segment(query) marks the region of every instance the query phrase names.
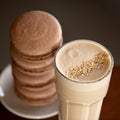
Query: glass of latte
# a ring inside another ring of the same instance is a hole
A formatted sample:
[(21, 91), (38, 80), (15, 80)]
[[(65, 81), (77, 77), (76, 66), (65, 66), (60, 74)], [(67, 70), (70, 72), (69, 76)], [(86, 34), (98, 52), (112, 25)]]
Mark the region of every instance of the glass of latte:
[(109, 50), (102, 45), (94, 41), (88, 40), (81, 39), (77, 40), (74, 40), (62, 46), (58, 51), (55, 58), (55, 62), (56, 82), (56, 87), (58, 95), (59, 101), (59, 120), (98, 120), (99, 118), (103, 100), (107, 93), (109, 85), (114, 62), (113, 58)]

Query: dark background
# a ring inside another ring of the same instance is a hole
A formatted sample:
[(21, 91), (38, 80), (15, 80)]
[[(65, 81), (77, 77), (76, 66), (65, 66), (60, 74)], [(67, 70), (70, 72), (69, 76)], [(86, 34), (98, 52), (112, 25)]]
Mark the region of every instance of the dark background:
[(115, 64), (120, 65), (120, 1), (118, 0), (68, 0), (17, 0), (0, 0), (0, 69), (3, 69), (10, 62), (9, 45), (9, 28), (11, 24), (17, 16), (18, 16), (25, 12), (33, 10), (41, 10), (46, 11), (54, 15), (59, 21), (62, 27), (63, 33), (64, 43), (76, 39), (88, 39), (96, 41), (102, 44), (108, 48), (111, 52), (112, 53), (115, 60)]

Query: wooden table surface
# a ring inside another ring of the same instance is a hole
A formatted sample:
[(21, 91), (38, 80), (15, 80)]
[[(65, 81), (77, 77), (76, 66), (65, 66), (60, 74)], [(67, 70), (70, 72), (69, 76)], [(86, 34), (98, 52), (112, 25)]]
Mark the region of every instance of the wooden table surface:
[[(113, 70), (113, 72), (110, 84), (109, 90), (107, 95), (104, 100), (102, 109), (100, 117), (100, 120), (120, 120), (120, 66), (115, 66)], [(24, 118), (22, 118), (15, 115), (10, 112), (1, 105), (3, 104), (0, 104), (0, 120), (27, 120)], [(47, 120), (58, 120), (58, 116), (55, 116), (48, 119), (44, 119)]]

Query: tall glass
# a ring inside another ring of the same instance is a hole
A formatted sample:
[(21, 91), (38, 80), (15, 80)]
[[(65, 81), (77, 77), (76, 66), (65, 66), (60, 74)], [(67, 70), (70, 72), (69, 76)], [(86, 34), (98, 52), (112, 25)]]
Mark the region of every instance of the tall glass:
[[(56, 76), (56, 86), (58, 94), (59, 102), (59, 120), (98, 120), (100, 115), (101, 108), (103, 100), (107, 93), (111, 76), (112, 71), (113, 67), (113, 59), (111, 53), (103, 46), (93, 41), (86, 40), (88, 41), (85, 42), (89, 42), (94, 44), (95, 45), (108, 52), (110, 59), (110, 66), (108, 71), (100, 78), (96, 81), (92, 81), (86, 82), (76, 81), (72, 79), (67, 77), (62, 71), (59, 67), (59, 54), (61, 51), (61, 49), (64, 53), (64, 48), (70, 43), (65, 44), (57, 53), (55, 58)], [(84, 40), (83, 40), (84, 42), (86, 41)], [(71, 42), (70, 44), (72, 44)], [(85, 52), (84, 54), (86, 54)]]

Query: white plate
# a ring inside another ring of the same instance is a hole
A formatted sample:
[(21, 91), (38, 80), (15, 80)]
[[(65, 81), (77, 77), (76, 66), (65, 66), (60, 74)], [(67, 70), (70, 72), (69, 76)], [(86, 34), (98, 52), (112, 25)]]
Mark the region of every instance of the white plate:
[(58, 114), (58, 102), (56, 99), (53, 103), (45, 105), (46, 106), (35, 106), (29, 105), (20, 100), (16, 95), (14, 91), (13, 84), (13, 78), (11, 70), (11, 65), (8, 65), (3, 71), (1, 74), (0, 80), (0, 84), (5, 94), (5, 96), (1, 98), (1, 102), (5, 108), (9, 110), (11, 112), (21, 117), (32, 119), (41, 119), (48, 118), (54, 116)]

